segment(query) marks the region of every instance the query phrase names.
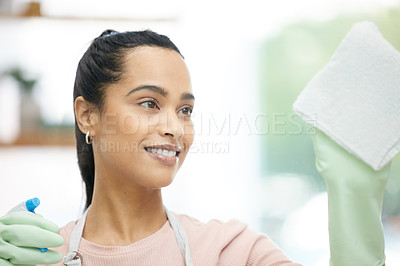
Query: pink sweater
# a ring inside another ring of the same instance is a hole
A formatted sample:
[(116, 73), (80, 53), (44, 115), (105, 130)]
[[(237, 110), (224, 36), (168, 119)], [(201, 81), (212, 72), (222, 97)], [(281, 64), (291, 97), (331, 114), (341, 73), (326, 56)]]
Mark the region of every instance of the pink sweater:
[[(186, 232), (188, 239), (193, 262), (195, 266), (218, 265), (234, 266), (255, 265), (299, 265), (301, 264), (292, 263), (270, 238), (263, 234), (255, 232), (247, 228), (247, 225), (235, 220), (224, 223), (216, 220), (212, 220), (205, 224), (193, 218), (186, 215), (176, 215)], [(79, 249), (83, 256), (82, 266), (87, 266), (91, 265), (96, 266), (148, 265), (161, 266), (175, 266), (184, 265), (184, 259), (178, 247), (173, 230), (168, 221), (156, 232), (145, 238), (127, 246), (102, 246), (88, 241), (82, 238)], [(54, 249), (60, 252), (65, 256), (68, 251), (70, 236), (75, 225), (75, 222), (71, 222), (59, 230), (59, 233), (65, 240), (64, 246)], [(56, 265), (61, 266), (62, 262)]]

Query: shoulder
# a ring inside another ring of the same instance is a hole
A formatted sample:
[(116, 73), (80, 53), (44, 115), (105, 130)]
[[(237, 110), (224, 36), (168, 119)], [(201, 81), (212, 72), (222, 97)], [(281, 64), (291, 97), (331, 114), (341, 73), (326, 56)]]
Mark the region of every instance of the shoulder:
[(77, 221), (71, 221), (69, 222), (64, 226), (60, 228), (59, 233), (61, 235), (71, 235), (73, 230), (75, 227)]
[(213, 235), (218, 234), (220, 237), (221, 235), (228, 236), (234, 236), (239, 234), (243, 232), (247, 229), (248, 225), (238, 220), (232, 219), (227, 222), (223, 222), (219, 220), (213, 219), (205, 223), (198, 220), (190, 216), (182, 214), (175, 214), (181, 224), (189, 234), (197, 233), (198, 234), (206, 234)]
[(236, 240), (240, 240), (241, 243), (248, 243), (256, 242), (260, 239), (269, 239), (266, 235), (252, 230), (248, 228), (248, 225), (238, 220), (234, 219), (224, 222), (219, 220), (213, 219), (205, 223), (187, 215), (177, 214), (176, 216), (184, 228), (188, 236), (194, 238), (194, 239), (203, 241), (207, 240), (218, 241), (222, 245), (227, 245)]
[(184, 228), (188, 237), (191, 250), (195, 252), (204, 252), (207, 254), (198, 254), (209, 258), (212, 253), (218, 257), (218, 265), (300, 265), (291, 262), (279, 247), (265, 234), (249, 229), (247, 224), (234, 219), (224, 222), (217, 220), (211, 220), (205, 223), (201, 222), (194, 218), (187, 215), (181, 215), (177, 214), (176, 216)]
[[(64, 241), (64, 243), (63, 245), (59, 247), (51, 248), (51, 249), (60, 253), (61, 253), (62, 257), (63, 257), (68, 253), (69, 249), (70, 237), (74, 228), (76, 224), (76, 221), (71, 221), (61, 228), (60, 229), (58, 233), (59, 235), (63, 237)], [(56, 264), (52, 264), (49, 266), (61, 266), (63, 265), (62, 261)], [(40, 266), (45, 266), (43, 265), (37, 265)]]
[(76, 223), (76, 221), (71, 221), (64, 226), (60, 228), (58, 234), (64, 238), (64, 243), (62, 246), (52, 249), (55, 250), (60, 253), (64, 256), (68, 253), (70, 240), (70, 237), (75, 227)]
[(253, 231), (248, 228), (248, 225), (238, 220), (234, 219), (224, 222), (219, 220), (213, 219), (205, 223), (187, 215), (177, 214), (176, 216), (184, 228), (187, 235), (194, 241), (208, 241), (217, 242), (221, 245), (225, 246), (231, 243), (233, 240), (240, 239), (240, 242), (246, 242), (248, 243), (256, 241), (260, 237), (266, 237), (265, 235)]

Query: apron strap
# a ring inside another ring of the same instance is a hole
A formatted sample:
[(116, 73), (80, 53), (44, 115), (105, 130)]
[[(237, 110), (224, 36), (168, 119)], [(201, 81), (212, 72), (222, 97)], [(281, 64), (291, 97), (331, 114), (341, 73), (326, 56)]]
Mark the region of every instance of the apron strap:
[[(70, 240), (69, 251), (63, 260), (63, 265), (68, 266), (81, 266), (83, 260), (82, 255), (78, 250), (84, 227), (87, 215), (90, 205), (79, 220), (71, 234)], [(174, 231), (178, 246), (182, 254), (185, 259), (186, 266), (193, 266), (193, 263), (191, 257), (189, 245), (186, 233), (176, 217), (166, 208), (164, 207), (169, 222), (171, 226)]]
[(182, 226), (179, 222), (177, 218), (166, 208), (164, 207), (165, 210), (170, 224), (172, 228), (174, 231), (178, 246), (181, 252), (185, 259), (186, 265), (187, 266), (193, 266), (193, 264), (191, 258), (190, 249), (187, 236)]
[(63, 265), (68, 266), (80, 266), (82, 262), (82, 255), (78, 250), (80, 242), (82, 236), (85, 223), (87, 214), (90, 207), (90, 205), (79, 220), (71, 234), (69, 247), (69, 251), (63, 260)]

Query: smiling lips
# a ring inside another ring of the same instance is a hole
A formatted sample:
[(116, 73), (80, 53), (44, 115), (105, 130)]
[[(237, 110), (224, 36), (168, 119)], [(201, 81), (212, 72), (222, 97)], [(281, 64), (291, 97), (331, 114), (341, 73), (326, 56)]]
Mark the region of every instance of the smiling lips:
[(148, 153), (150, 157), (157, 160), (162, 163), (168, 165), (175, 165), (178, 159), (179, 153), (180, 155), (181, 148), (177, 146), (166, 144), (168, 145), (158, 145), (146, 147), (144, 148), (147, 153)]

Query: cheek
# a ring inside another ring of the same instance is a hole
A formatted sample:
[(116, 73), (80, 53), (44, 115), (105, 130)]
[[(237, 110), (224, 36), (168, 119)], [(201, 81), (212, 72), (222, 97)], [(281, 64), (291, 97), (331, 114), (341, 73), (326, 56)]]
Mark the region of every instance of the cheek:
[(194, 140), (195, 133), (193, 123), (192, 121), (186, 121), (184, 124), (184, 135), (182, 136), (182, 140), (184, 144), (185, 148), (185, 153), (187, 153)]
[(136, 114), (124, 114), (119, 116), (118, 123), (118, 128), (120, 132), (120, 133), (129, 135), (136, 134), (141, 131), (141, 124), (142, 124), (140, 116)]
[(131, 113), (127, 114), (127, 113), (120, 114), (118, 120), (117, 125), (118, 129), (117, 129), (120, 134), (128, 135), (132, 138), (132, 135), (147, 135), (155, 130), (159, 122), (159, 117), (156, 115), (147, 115), (139, 113)]
[(109, 151), (113, 153), (117, 152), (135, 152), (140, 151), (140, 143), (143, 138), (147, 133), (148, 126), (146, 119), (143, 119), (143, 115), (138, 114), (126, 111), (127, 112), (120, 112), (113, 115), (109, 115), (102, 120), (101, 127), (101, 133), (97, 138), (98, 142), (98, 146), (102, 148), (103, 152), (105, 150)]
[(183, 131), (185, 135), (195, 136), (194, 135), (195, 132), (193, 122), (190, 118), (190, 120), (187, 120), (183, 122)]

